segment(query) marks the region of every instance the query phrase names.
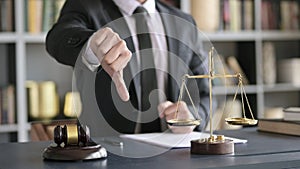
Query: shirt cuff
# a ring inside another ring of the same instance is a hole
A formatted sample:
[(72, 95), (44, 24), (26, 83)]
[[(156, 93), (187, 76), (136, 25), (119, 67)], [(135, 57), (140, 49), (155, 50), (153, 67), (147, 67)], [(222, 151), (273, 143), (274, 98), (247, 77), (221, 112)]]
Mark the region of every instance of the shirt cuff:
[(93, 72), (97, 70), (100, 65), (100, 63), (97, 57), (92, 50), (91, 51), (90, 44), (91, 39), (90, 37), (86, 45), (87, 46), (84, 46), (82, 50), (83, 50), (81, 55), (82, 61), (88, 68), (89, 70), (93, 71)]

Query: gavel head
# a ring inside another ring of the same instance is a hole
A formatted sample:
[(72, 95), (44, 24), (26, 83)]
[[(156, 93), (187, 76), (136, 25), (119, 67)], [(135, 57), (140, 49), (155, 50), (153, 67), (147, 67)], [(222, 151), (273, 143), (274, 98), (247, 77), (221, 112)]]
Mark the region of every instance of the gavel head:
[(88, 127), (87, 126), (85, 131), (82, 126), (77, 124), (66, 124), (68, 125), (60, 126), (59, 125), (54, 128), (54, 142), (59, 146), (61, 146), (62, 143), (64, 143), (64, 146), (86, 146), (86, 145), (90, 140), (90, 135)]

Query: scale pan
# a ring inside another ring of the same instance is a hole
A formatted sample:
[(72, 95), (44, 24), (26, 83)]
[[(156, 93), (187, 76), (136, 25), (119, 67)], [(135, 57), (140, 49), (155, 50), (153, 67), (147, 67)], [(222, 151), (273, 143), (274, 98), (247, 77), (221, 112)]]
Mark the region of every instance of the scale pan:
[(188, 119), (171, 119), (173, 120), (169, 120), (167, 121), (168, 125), (173, 126), (196, 126), (200, 125), (200, 121), (202, 120)]
[(258, 120), (246, 118), (226, 118), (225, 121), (230, 125), (246, 125), (244, 126), (249, 125), (256, 125), (258, 121)]

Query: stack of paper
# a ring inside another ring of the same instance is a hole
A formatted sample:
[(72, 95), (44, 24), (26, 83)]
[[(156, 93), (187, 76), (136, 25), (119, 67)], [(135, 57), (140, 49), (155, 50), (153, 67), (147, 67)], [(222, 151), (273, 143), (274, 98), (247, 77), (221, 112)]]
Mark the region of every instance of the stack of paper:
[[(146, 143), (163, 147), (172, 148), (186, 148), (190, 147), (190, 141), (193, 140), (201, 139), (205, 138), (209, 138), (210, 135), (208, 133), (194, 132), (187, 134), (176, 134), (168, 132), (164, 132), (166, 133), (157, 133), (137, 134), (129, 134), (121, 135), (120, 137), (134, 140), (139, 141)], [(225, 137), (226, 139), (230, 139), (234, 141), (234, 143), (246, 143), (247, 141), (248, 140), (233, 138), (229, 137)]]

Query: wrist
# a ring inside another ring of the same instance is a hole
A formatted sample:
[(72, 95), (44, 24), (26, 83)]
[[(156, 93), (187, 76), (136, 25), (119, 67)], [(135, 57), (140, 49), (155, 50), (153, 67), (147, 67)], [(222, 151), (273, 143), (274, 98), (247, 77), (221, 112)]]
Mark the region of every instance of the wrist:
[(91, 71), (96, 71), (101, 64), (100, 65), (100, 61), (99, 61), (97, 56), (95, 55), (90, 46), (91, 41), (92, 37), (93, 36), (91, 36), (82, 49), (81, 55), (82, 61)]

